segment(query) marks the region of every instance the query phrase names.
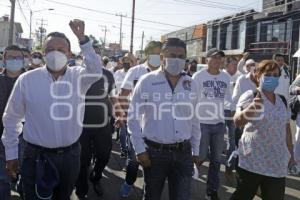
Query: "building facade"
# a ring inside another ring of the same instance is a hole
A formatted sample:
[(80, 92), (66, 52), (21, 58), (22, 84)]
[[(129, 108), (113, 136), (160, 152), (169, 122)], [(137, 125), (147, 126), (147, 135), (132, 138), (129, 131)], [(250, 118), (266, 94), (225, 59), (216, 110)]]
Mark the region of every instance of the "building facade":
[(184, 41), (186, 42), (187, 48), (187, 58), (190, 59), (195, 59), (200, 63), (204, 63), (205, 61), (206, 44), (207, 28), (206, 24), (201, 24), (193, 26), (187, 28), (172, 32), (162, 36), (161, 39), (162, 43), (164, 41), (168, 38), (173, 38), (171, 37), (179, 38)]
[[(0, 52), (4, 52), (3, 51), (8, 45), (9, 35), (10, 23), (9, 18), (8, 16), (4, 16), (0, 18), (0, 36), (1, 34), (0, 41)], [(23, 30), (21, 24), (16, 22), (14, 25), (13, 42), (13, 44), (18, 44), (18, 42), (20, 39), (23, 32)]]

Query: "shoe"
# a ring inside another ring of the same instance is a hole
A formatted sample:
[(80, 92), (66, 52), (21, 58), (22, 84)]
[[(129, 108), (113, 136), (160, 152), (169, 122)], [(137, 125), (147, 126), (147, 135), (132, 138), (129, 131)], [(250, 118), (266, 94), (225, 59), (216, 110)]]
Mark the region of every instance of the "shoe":
[(88, 199), (87, 195), (82, 196), (78, 196), (77, 194), (78, 200), (87, 200)]
[(125, 159), (126, 159), (128, 155), (126, 150), (121, 150), (120, 158)]
[(216, 192), (212, 192), (211, 194), (207, 194), (205, 197), (205, 200), (220, 200), (218, 196), (218, 193)]
[(96, 180), (95, 178), (95, 174), (92, 172), (90, 175), (90, 182), (92, 183), (93, 187), (93, 188), (95, 192), (98, 196), (103, 196), (103, 192), (104, 194), (103, 189), (101, 183), (101, 181), (100, 180)]
[(132, 186), (128, 185), (125, 181), (121, 186), (120, 192), (120, 196), (123, 198), (124, 198), (128, 197), (131, 190)]
[(99, 197), (103, 196), (104, 192), (103, 191), (102, 185), (101, 185), (100, 181), (96, 181), (98, 182), (91, 183), (93, 184), (93, 188), (95, 192)]

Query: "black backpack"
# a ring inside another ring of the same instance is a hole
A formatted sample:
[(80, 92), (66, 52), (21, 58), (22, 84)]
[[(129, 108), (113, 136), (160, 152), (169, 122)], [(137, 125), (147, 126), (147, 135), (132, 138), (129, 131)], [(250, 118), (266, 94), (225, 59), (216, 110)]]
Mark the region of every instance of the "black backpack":
[(289, 106), (291, 110), (291, 118), (292, 120), (296, 120), (298, 112), (299, 112), (300, 107), (300, 103), (297, 95), (294, 95), (289, 101)]

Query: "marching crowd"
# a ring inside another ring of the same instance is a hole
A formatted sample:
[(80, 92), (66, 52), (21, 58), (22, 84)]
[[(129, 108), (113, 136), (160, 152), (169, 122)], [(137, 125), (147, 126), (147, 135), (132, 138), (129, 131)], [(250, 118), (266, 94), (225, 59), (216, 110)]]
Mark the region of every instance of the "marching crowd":
[[(150, 41), (145, 49), (146, 60), (139, 60), (129, 53), (118, 59), (101, 56), (101, 48), (93, 45), (89, 38), (85, 35), (85, 23), (80, 20), (72, 20), (69, 25), (79, 42), (81, 53), (77, 55), (71, 53), (71, 41), (61, 32), (52, 32), (46, 36), (42, 52), (23, 49), (15, 45), (9, 46), (5, 49), (0, 64), (4, 67), (0, 76), (0, 137), (0, 200), (9, 200), (11, 186), (15, 186), (23, 200), (68, 200), (74, 189), (79, 200), (88, 199), (89, 181), (97, 195), (102, 196), (104, 187), (101, 183), (102, 173), (109, 161), (112, 148), (112, 134), (116, 132), (121, 151), (121, 158), (127, 159), (125, 180), (120, 186), (120, 197), (127, 198), (137, 178), (139, 166), (143, 167), (144, 185), (143, 200), (159, 200), (167, 179), (170, 200), (190, 200), (191, 178), (205, 161), (209, 161), (209, 166), (205, 199), (212, 200), (225, 199), (217, 193), (220, 186), (220, 167), (223, 163), (226, 167), (225, 176), (229, 182), (236, 182), (236, 189), (230, 200), (252, 200), (259, 190), (263, 200), (284, 200), (286, 177), (289, 174), (297, 175), (300, 170), (300, 117), (297, 117), (300, 105), (297, 95), (300, 95), (300, 75), (291, 83), (290, 67), (285, 63), (285, 56), (277, 52), (272, 58), (259, 61), (253, 60), (247, 51), (241, 59), (234, 56), (226, 56), (224, 52), (214, 48), (208, 50), (206, 57), (207, 67), (198, 71), (197, 60), (187, 61), (187, 51), (185, 42), (177, 38), (169, 38), (162, 43), (158, 41)], [(293, 144), (291, 128), (291, 119), (295, 120), (297, 127), (296, 139)], [(227, 133), (227, 146), (224, 147), (224, 137)], [(222, 162), (222, 154), (226, 154), (226, 162)]]

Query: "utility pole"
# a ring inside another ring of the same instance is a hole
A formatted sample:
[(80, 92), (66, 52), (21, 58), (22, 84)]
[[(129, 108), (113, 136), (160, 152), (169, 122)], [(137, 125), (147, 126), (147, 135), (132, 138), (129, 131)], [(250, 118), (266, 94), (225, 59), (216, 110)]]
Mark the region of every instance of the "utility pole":
[(10, 19), (10, 23), (9, 34), (8, 45), (12, 45), (13, 44), (14, 28), (14, 24), (15, 8), (15, 4), (16, 0), (10, 0), (11, 4), (11, 10)]
[(120, 14), (116, 14), (116, 16), (120, 16), (120, 35), (119, 42), (121, 51), (122, 49), (122, 33), (123, 21), (123, 17), (127, 17), (127, 15), (123, 15), (121, 12)]
[(48, 25), (47, 24), (45, 20), (43, 19), (39, 19), (40, 22), (38, 30), (39, 34), (38, 37), (39, 35), (39, 40), (41, 48), (43, 44), (43, 37), (45, 36), (46, 30), (44, 27)]
[(133, 45), (134, 31), (135, 16), (135, 0), (133, 0), (132, 9), (132, 18), (131, 33), (131, 37), (130, 48), (130, 52), (133, 53)]
[(32, 33), (32, 18), (33, 12), (34, 11), (30, 10), (30, 28), (29, 39), (31, 39), (32, 35), (31, 37)]
[(104, 30), (102, 28), (102, 31), (104, 31), (104, 40), (103, 42), (104, 44), (104, 48), (106, 44), (106, 37), (108, 30), (106, 24), (105, 26), (101, 25), (98, 26), (103, 27), (104, 27)]
[(142, 38), (141, 51), (141, 59), (143, 56), (143, 51), (144, 47), (143, 49), (144, 39), (145, 35), (144, 34), (144, 30), (142, 33)]

